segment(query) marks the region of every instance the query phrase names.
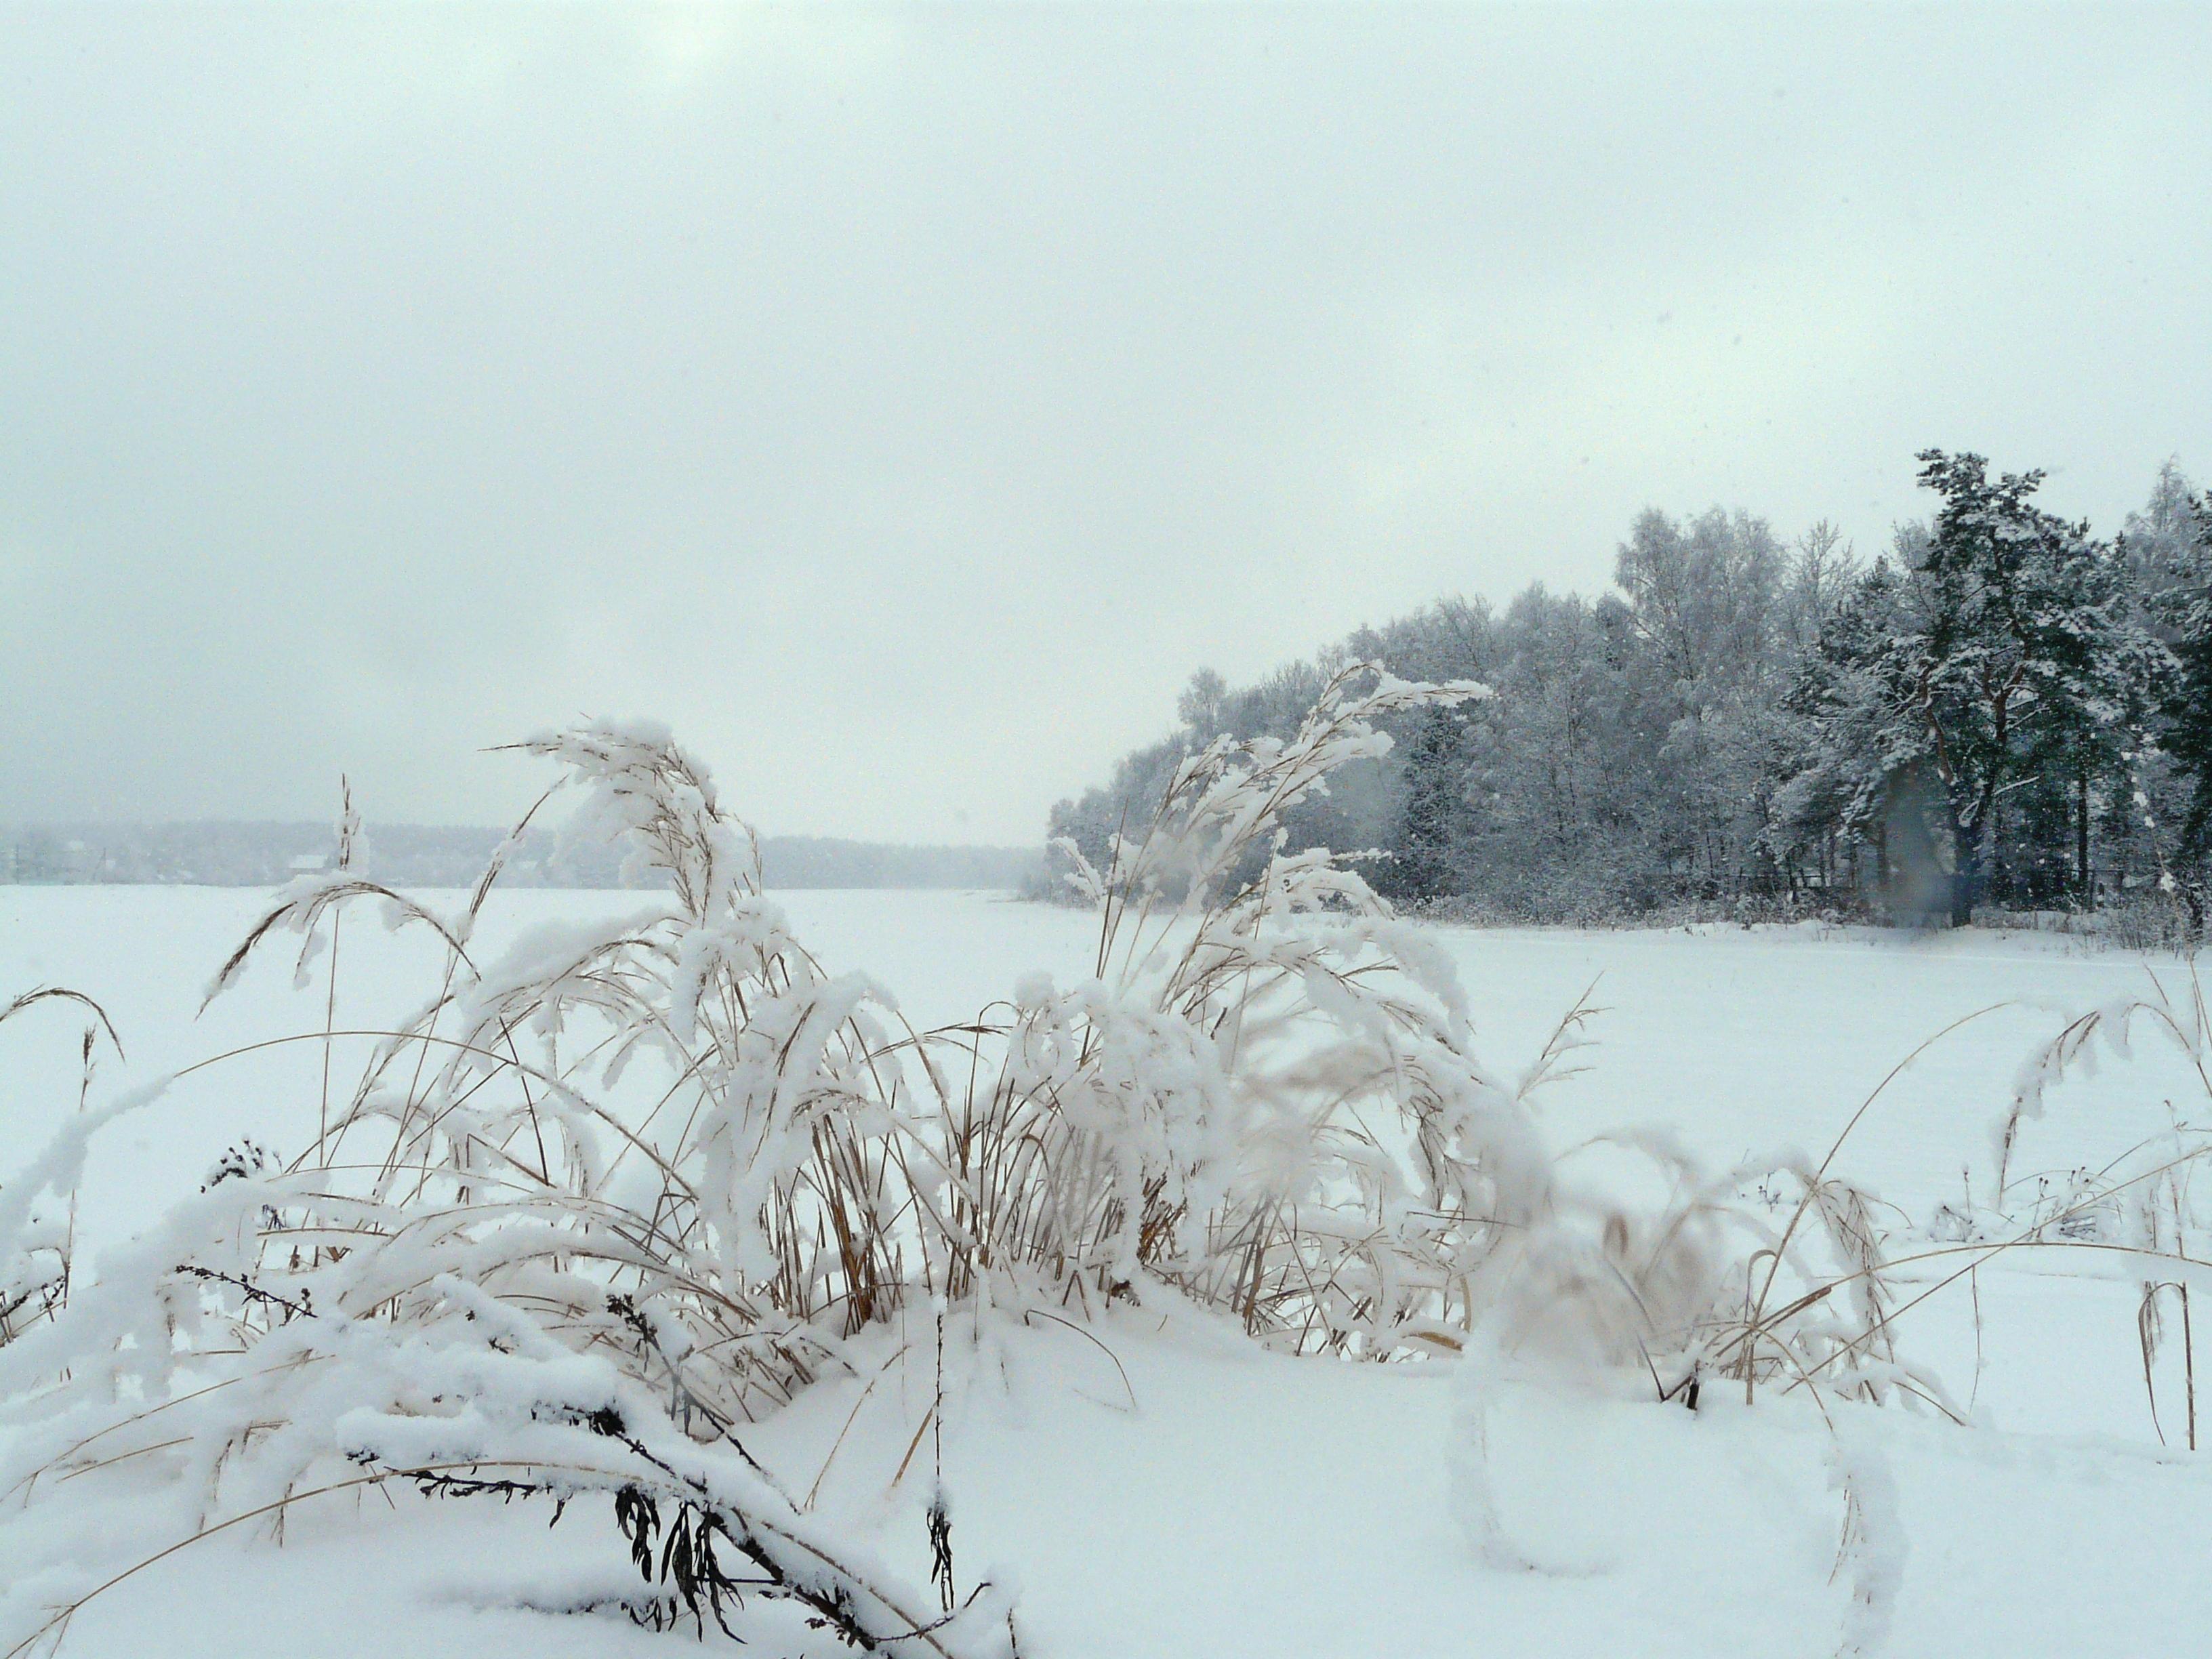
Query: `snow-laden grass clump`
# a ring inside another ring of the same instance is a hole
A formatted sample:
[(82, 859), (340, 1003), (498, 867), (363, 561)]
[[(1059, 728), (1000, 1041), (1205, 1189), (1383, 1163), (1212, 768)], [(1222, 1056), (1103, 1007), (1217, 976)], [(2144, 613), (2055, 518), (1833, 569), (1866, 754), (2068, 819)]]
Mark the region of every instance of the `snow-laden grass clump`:
[[(1340, 675), (1292, 739), (1206, 748), (1178, 773), (1155, 821), (1071, 873), (1100, 916), (1089, 973), (1030, 975), (968, 1019), (917, 1029), (866, 975), (826, 969), (761, 886), (754, 844), (698, 765), (658, 731), (591, 726), (524, 745), (561, 768), (571, 835), (611, 837), (664, 882), (663, 902), (614, 921), (547, 925), (493, 952), (477, 929), (500, 867), (447, 914), (335, 868), (289, 889), (215, 975), (214, 998), (289, 935), (317, 1023), (193, 1063), (195, 1087), (288, 1046), (320, 1058), (308, 1091), (282, 1104), (300, 1153), (237, 1140), (181, 1205), (81, 1265), (74, 1219), (94, 1137), (157, 1108), (179, 1079), (101, 1097), (88, 1080), (60, 1134), (0, 1187), (0, 1495), (6, 1505), (0, 1637), (21, 1651), (60, 1638), (86, 1601), (175, 1547), (221, 1532), (282, 1527), (344, 1493), (591, 1501), (616, 1523), (606, 1572), (514, 1591), (526, 1604), (908, 1653), (995, 1656), (1020, 1649), (1024, 1615), (1005, 1576), (971, 1566), (944, 1472), (945, 1427), (983, 1376), (1042, 1332), (1124, 1342), (1133, 1317), (1200, 1318), (1281, 1356), (1422, 1362), (1457, 1374), (1450, 1500), (1470, 1559), (1551, 1576), (1609, 1571), (1634, 1538), (1597, 1523), (1607, 1462), (1686, 1469), (1767, 1435), (1746, 1407), (1818, 1439), (1802, 1480), (1826, 1521), (1844, 1642), (1871, 1648), (1893, 1610), (1905, 1559), (1891, 1472), (1862, 1412), (1903, 1401), (1941, 1421), (1969, 1413), (1896, 1346), (1898, 1310), (2008, 1246), (2069, 1241), (2155, 1254), (2143, 1352), (2191, 1276), (2181, 1155), (2148, 1177), (2121, 1171), (2008, 1234), (2002, 1192), (1903, 1264), (1875, 1200), (1837, 1173), (1835, 1149), (1705, 1170), (1680, 1138), (1649, 1125), (1596, 1135), (1563, 1128), (1545, 1099), (1585, 1055), (1586, 1001), (1509, 1075), (1478, 1056), (1466, 994), (1436, 934), (1396, 920), (1348, 859), (1285, 847), (1281, 818), (1343, 765), (1381, 750), (1388, 718), (1485, 695), (1477, 685), (1409, 685), (1369, 668)], [(820, 1495), (879, 1377), (924, 1390), (890, 1481), (927, 1494), (903, 1542)], [(431, 944), (437, 968), (409, 1014), (369, 1027), (337, 1018), (349, 915), (365, 906)], [(849, 1394), (849, 1413), (805, 1482), (763, 1449)], [(2075, 1239), (2081, 1215), (2155, 1189), (2159, 1237)], [(2203, 1012), (2169, 1003), (2164, 1029), (2203, 1055)], [(2079, 1062), (2082, 1030), (2037, 1076)], [(1683, 1440), (1724, 1399), (1726, 1426)]]

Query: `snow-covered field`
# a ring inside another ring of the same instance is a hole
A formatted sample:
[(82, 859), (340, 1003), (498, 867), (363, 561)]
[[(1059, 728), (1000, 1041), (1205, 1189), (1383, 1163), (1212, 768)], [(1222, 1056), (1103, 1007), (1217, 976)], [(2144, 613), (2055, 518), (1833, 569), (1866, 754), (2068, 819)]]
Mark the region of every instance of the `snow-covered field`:
[[(962, 1577), (1018, 1583), (1025, 1650), (1035, 1656), (1834, 1653), (1850, 1631), (1849, 1587), (1867, 1568), (1835, 1572), (1842, 1503), (1828, 1484), (1833, 1436), (1810, 1408), (1764, 1401), (1747, 1412), (1714, 1386), (1700, 1411), (1508, 1389), (1489, 1413), (1490, 1474), (1503, 1527), (1537, 1571), (1481, 1559), (1458, 1519), (1469, 1407), (1447, 1364), (1366, 1365), (1270, 1357), (1194, 1310), (1120, 1308), (1084, 1332), (1044, 1322), (947, 1341), (943, 1460)], [(1819, 1156), (1897, 1062), (1954, 1020), (1994, 1007), (1933, 1045), (1888, 1086), (1835, 1163), (1893, 1206), (1881, 1218), (1901, 1237), (1929, 1229), (1940, 1205), (1988, 1197), (1992, 1140), (2021, 1063), (2071, 1015), (2148, 985), (2142, 961), (2046, 939), (1965, 933), (1924, 939), (1802, 930), (1588, 933), (1440, 931), (1468, 988), (1490, 1063), (1506, 1071), (1533, 1061), (1559, 1018), (1593, 984), (1598, 1044), (1544, 1108), (1562, 1138), (1627, 1124), (1669, 1130), (1713, 1169), (1796, 1144)], [(2173, 1340), (2160, 1359), (2165, 1450), (2145, 1397), (2136, 1316), (2142, 1270), (2116, 1257), (2109, 1277), (2023, 1252), (1904, 1315), (1902, 1340), (1972, 1407), (1972, 1428), (1896, 1408), (1840, 1410), (1839, 1443), (1871, 1442), (1896, 1475), (1895, 1512), (1873, 1519), (1875, 1572), (1897, 1587), (1886, 1652), (1948, 1656), (2179, 1652), (2212, 1636), (2197, 1563), (2212, 1528), (2212, 1471), (2183, 1450)], [(604, 1516), (447, 1504), (371, 1498), (293, 1516), (283, 1549), (230, 1535), (161, 1562), (84, 1611), (63, 1650), (103, 1659), (139, 1656), (647, 1653), (690, 1638), (520, 1610), (607, 1574), (621, 1548)], [(0, 888), (0, 999), (43, 982), (99, 996), (120, 1030), (128, 1064), (103, 1060), (96, 1096), (245, 1042), (323, 1025), (322, 980), (298, 993), (272, 959), (196, 1019), (208, 978), (258, 914), (260, 895), (207, 890)], [(1073, 981), (1091, 961), (1091, 919), (984, 895), (805, 891), (775, 896), (827, 966), (869, 969), (920, 1024), (969, 1015), (1036, 968)], [(890, 1330), (874, 1340), (877, 1370), (822, 1383), (746, 1443), (784, 1481), (921, 1577), (927, 1484), (909, 1455), (933, 1389), (934, 1334)], [(120, 1124), (99, 1147), (78, 1224), (94, 1251), (198, 1184), (216, 1152), (244, 1134), (290, 1151), (319, 1088), (319, 1045), (274, 1048), (183, 1081), (161, 1110)], [(2193, 1074), (2148, 1040), (2130, 1060), (2065, 1083), (2015, 1153), (2014, 1173), (2064, 1180), (2212, 1110)], [(0, 1183), (76, 1103), (77, 1019), (46, 1006), (0, 1031)], [(336, 1023), (370, 1025), (436, 963), (414, 941), (347, 923)], [(634, 910), (643, 896), (512, 891), (496, 896), (477, 937), (494, 942), (550, 917)]]

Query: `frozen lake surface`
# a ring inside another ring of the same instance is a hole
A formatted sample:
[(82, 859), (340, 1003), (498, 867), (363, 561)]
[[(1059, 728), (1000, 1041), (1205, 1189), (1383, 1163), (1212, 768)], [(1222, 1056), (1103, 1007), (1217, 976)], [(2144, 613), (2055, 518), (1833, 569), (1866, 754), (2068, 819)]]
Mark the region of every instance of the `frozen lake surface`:
[[(1510, 1520), (1534, 1536), (1567, 1537), (1591, 1564), (1572, 1572), (1505, 1573), (1476, 1560), (1452, 1520), (1447, 1475), (1459, 1431), (1447, 1365), (1363, 1366), (1268, 1357), (1186, 1308), (1117, 1310), (1090, 1344), (1064, 1329), (1028, 1329), (964, 1350), (945, 1449), (965, 1580), (988, 1569), (1020, 1582), (1031, 1652), (1066, 1659), (1182, 1655), (1827, 1654), (1838, 1650), (1835, 1497), (1825, 1486), (1822, 1428), (1807, 1412), (1510, 1404), (1492, 1430)], [(1900, 1239), (1990, 1176), (1992, 1134), (2023, 1061), (2068, 1018), (2179, 970), (2048, 938), (1708, 928), (1619, 933), (1437, 930), (1459, 966), (1492, 1066), (1522, 1068), (1586, 990), (1601, 1008), (1583, 1073), (1547, 1095), (1546, 1114), (1567, 1139), (1626, 1124), (1668, 1129), (1715, 1170), (1792, 1145), (1820, 1156), (1860, 1103), (1917, 1044), (1971, 1014), (1890, 1084), (1836, 1164), (1880, 1196)], [(2001, 1656), (2179, 1652), (2212, 1636), (2196, 1563), (2212, 1526), (2212, 1475), (2184, 1452), (2162, 1449), (2145, 1399), (2135, 1322), (2141, 1273), (2126, 1263), (2102, 1279), (2020, 1255), (1905, 1317), (1906, 1343), (1973, 1405), (1974, 1427), (1864, 1407), (1895, 1471), (1905, 1557), (1890, 1653)], [(549, 1534), (539, 1515), (451, 1504), (400, 1522), (380, 1499), (295, 1522), (286, 1550), (228, 1538), (151, 1570), (82, 1615), (64, 1650), (99, 1659), (206, 1659), (270, 1649), (305, 1656), (665, 1654), (689, 1639), (520, 1611), (614, 1547), (603, 1517), (577, 1516)], [(252, 1042), (323, 1026), (323, 964), (297, 990), (280, 954), (196, 1018), (208, 978), (259, 914), (263, 895), (213, 889), (0, 889), (0, 994), (59, 983), (98, 997), (115, 1018), (129, 1061), (102, 1060), (94, 1097)], [(1066, 984), (1091, 970), (1092, 919), (977, 893), (839, 891), (776, 894), (826, 967), (868, 970), (918, 1024), (966, 1018), (1039, 968)], [(81, 1221), (96, 1247), (197, 1184), (220, 1149), (244, 1134), (291, 1150), (319, 1086), (319, 1045), (272, 1048), (198, 1074), (102, 1140)], [(755, 1434), (756, 1454), (920, 1577), (921, 1491), (896, 1473), (927, 1402), (915, 1345), (888, 1332), (877, 1346), (882, 1379), (833, 1379)], [(2064, 1179), (2209, 1110), (2194, 1076), (2147, 1040), (2134, 1060), (2066, 1083), (2021, 1144), (2014, 1174)], [(76, 1015), (56, 1004), (0, 1031), (0, 1182), (76, 1102)], [(356, 912), (341, 939), (337, 1024), (370, 1027), (421, 994), (436, 955)], [(651, 895), (516, 890), (495, 896), (471, 946), (486, 957), (546, 921), (641, 910)]]
[[(1889, 1086), (1838, 1166), (1920, 1222), (1935, 1204), (1959, 1197), (1961, 1170), (1988, 1169), (1991, 1125), (2007, 1109), (2021, 1064), (2070, 1016), (2148, 986), (2157, 964), (2054, 936), (1886, 933), (1863, 930), (1706, 927), (1673, 931), (1439, 930), (1468, 989), (1485, 1059), (1505, 1073), (1530, 1063), (1562, 1015), (1587, 991), (1600, 1008), (1582, 1073), (1548, 1097), (1547, 1112), (1575, 1126), (1667, 1125), (1717, 1169), (1793, 1144), (1818, 1153), (1896, 1064), (1954, 1020), (1993, 1009), (1929, 1048)], [(195, 1018), (209, 978), (264, 908), (264, 894), (215, 889), (0, 887), (0, 991), (63, 984), (97, 997), (112, 1012), (129, 1054), (127, 1072), (103, 1083), (160, 1076), (239, 1043), (323, 1026), (323, 962), (307, 990), (295, 989), (283, 938), (236, 989)], [(1096, 924), (1087, 914), (969, 892), (835, 890), (773, 894), (829, 969), (866, 970), (921, 1026), (968, 1018), (1038, 968), (1066, 984), (1091, 970)], [(2193, 1079), (2147, 1046), (2136, 1067), (2068, 1084), (2015, 1168), (2062, 1170), (2109, 1156), (2164, 1126), (2168, 1099), (2187, 1109)], [(209, 1157), (239, 1133), (287, 1143), (284, 1123), (258, 1115), (276, 1079), (319, 1068), (319, 1050), (278, 1052), (185, 1085), (162, 1128), (133, 1127), (147, 1151), (181, 1152), (200, 1136)], [(338, 1024), (373, 1025), (435, 983), (438, 958), (419, 933), (394, 939), (358, 910), (341, 941)], [(75, 1103), (75, 1016), (56, 1007), (18, 1022), (6, 1035), (10, 1112), (0, 1170), (34, 1133), (40, 1115)], [(481, 959), (548, 920), (630, 915), (652, 905), (651, 894), (516, 890), (495, 894), (473, 946)], [(423, 896), (434, 909), (465, 904), (457, 893)]]

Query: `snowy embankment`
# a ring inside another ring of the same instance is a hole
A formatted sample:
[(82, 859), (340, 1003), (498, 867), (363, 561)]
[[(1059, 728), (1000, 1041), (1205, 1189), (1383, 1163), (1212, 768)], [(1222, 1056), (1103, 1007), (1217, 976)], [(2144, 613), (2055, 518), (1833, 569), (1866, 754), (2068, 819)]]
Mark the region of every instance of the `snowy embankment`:
[[(2155, 1354), (2161, 1421), (2153, 1423), (2139, 1342), (2142, 1266), (2016, 1252), (1900, 1316), (1899, 1347), (1939, 1375), (1973, 1426), (1898, 1407), (1832, 1406), (1835, 1432), (1802, 1401), (1706, 1384), (1698, 1412), (1500, 1378), (1484, 1403), (1492, 1555), (1468, 1522), (1471, 1399), (1449, 1360), (1378, 1366), (1265, 1353), (1225, 1319), (1158, 1296), (1073, 1325), (949, 1323), (939, 1419), (937, 1335), (917, 1316), (866, 1334), (853, 1364), (746, 1435), (746, 1446), (807, 1509), (924, 1580), (923, 1513), (941, 1480), (963, 1586), (988, 1575), (1018, 1591), (1026, 1652), (1048, 1656), (1827, 1653), (1887, 1617), (1886, 1652), (1954, 1656), (2178, 1651), (2212, 1633), (2194, 1562), (2212, 1520), (2212, 1465), (2184, 1451), (2177, 1333)], [(2022, 1063), (2072, 1015), (2147, 986), (2141, 961), (2033, 939), (1964, 933), (1923, 940), (1790, 931), (1570, 933), (1441, 930), (1492, 1062), (1508, 1073), (1530, 1063), (1561, 1013), (1596, 981), (1589, 1068), (1544, 1097), (1556, 1141), (1625, 1126), (1669, 1131), (1709, 1170), (1796, 1145), (1817, 1158), (1896, 1063), (1948, 1024), (2002, 1003), (1931, 1047), (1890, 1085), (1838, 1156), (1836, 1169), (1881, 1197), (1893, 1256), (1947, 1231), (1942, 1208), (1989, 1207), (1999, 1123)], [(646, 1654), (689, 1638), (520, 1609), (572, 1602), (623, 1562), (608, 1516), (582, 1504), (549, 1532), (549, 1504), (443, 1504), (372, 1493), (295, 1509), (281, 1551), (243, 1528), (158, 1563), (82, 1613), (63, 1650), (101, 1658), (233, 1655), (266, 1648), (272, 1626), (300, 1656)], [(0, 991), (61, 982), (100, 994), (122, 1032), (128, 1063), (100, 1062), (102, 1091), (321, 1018), (272, 965), (193, 1020), (208, 976), (258, 912), (259, 896), (194, 890), (0, 890)], [(1036, 968), (1078, 981), (1097, 946), (1093, 919), (974, 894), (793, 893), (778, 898), (826, 964), (866, 967), (918, 1024), (967, 1017)], [(199, 1184), (217, 1152), (245, 1135), (295, 1151), (297, 1101), (317, 1091), (319, 1044), (195, 1079), (98, 1143), (76, 1225), (93, 1255)], [(2133, 1061), (2064, 1082), (2013, 1154), (2013, 1213), (2212, 1106), (2170, 1054), (2143, 1040)], [(0, 1186), (77, 1097), (74, 1021), (46, 1011), (9, 1029)], [(349, 925), (337, 1024), (371, 1024), (418, 994), (422, 941)], [(486, 951), (556, 916), (628, 915), (638, 895), (498, 894), (477, 933)], [(1831, 1478), (1869, 1443), (1892, 1479), (1858, 1481), (1875, 1510), (1838, 1551), (1844, 1504)], [(1898, 1274), (1933, 1285), (1945, 1259)]]

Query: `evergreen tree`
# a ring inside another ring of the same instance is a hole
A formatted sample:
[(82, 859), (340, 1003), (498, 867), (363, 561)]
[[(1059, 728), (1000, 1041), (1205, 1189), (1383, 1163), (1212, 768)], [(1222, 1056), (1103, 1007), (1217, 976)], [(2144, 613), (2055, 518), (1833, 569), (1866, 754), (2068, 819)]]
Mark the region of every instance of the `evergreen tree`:
[(1989, 477), (1983, 457), (1923, 452), (1920, 482), (1943, 497), (1929, 530), (1901, 537), (1898, 569), (1883, 565), (1864, 580), (1803, 696), (1820, 731), (1791, 805), (1802, 813), (1823, 799), (1836, 804), (1846, 828), (1875, 840), (1892, 882), (1913, 873), (1923, 815), (1935, 811), (1935, 842), (1949, 852), (1948, 909), (1962, 923), (2004, 872), (1990, 866), (2007, 845), (1997, 834), (2000, 802), (2014, 788), (2071, 789), (2080, 880), (2087, 878), (2087, 837), (2094, 793), (2119, 774), (2168, 662), (2164, 650), (2124, 614), (2124, 566), (2114, 550), (2033, 505), (2041, 472)]
[(2118, 562), (2078, 525), (2068, 524), (2033, 505), (2040, 471), (1990, 477), (1981, 456), (1923, 453), (1920, 482), (1942, 495), (1919, 575), (1927, 592), (1925, 634), (1899, 643), (1907, 657), (1911, 710), (1924, 725), (1936, 770), (1943, 785), (1954, 861), (1953, 921), (1963, 922), (1989, 887), (1998, 801), (2008, 787), (2057, 769), (2079, 784), (2085, 836), (2092, 777), (2118, 763), (2130, 723), (2148, 698), (2157, 647), (2119, 616)]
[(1425, 712), (1404, 763), (1402, 804), (1390, 850), (1394, 855), (1377, 877), (1379, 888), (1396, 902), (1418, 905), (1460, 890), (1455, 854), (1469, 811), (1465, 797), (1467, 763), (1461, 752), (1460, 726), (1450, 710), (1433, 707)]
[(2207, 866), (2212, 866), (2212, 494), (2195, 504), (2197, 535), (2174, 558), (2166, 611), (2172, 618), (2177, 665), (2167, 704), (2163, 746), (2191, 787), (2184, 819), (2182, 842), (2185, 855), (2196, 869), (2198, 906)]
[(2164, 650), (2125, 614), (2126, 586), (2120, 555), (2090, 537), (2086, 525), (2067, 524), (2033, 505), (2041, 471), (1989, 479), (1982, 457), (1923, 452), (1921, 483), (1942, 493), (1924, 569), (1933, 592), (1923, 701), (1952, 810), (1958, 883), (1954, 896), (1954, 920), (1962, 921), (1988, 885), (1998, 800), (2008, 787), (2033, 781), (2073, 793), (2078, 884), (2087, 898), (2093, 795), (2118, 775), (2171, 662)]

